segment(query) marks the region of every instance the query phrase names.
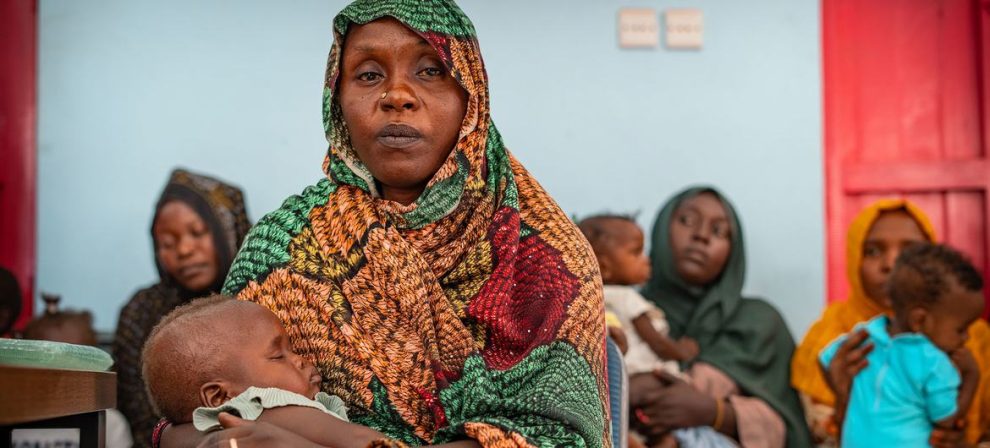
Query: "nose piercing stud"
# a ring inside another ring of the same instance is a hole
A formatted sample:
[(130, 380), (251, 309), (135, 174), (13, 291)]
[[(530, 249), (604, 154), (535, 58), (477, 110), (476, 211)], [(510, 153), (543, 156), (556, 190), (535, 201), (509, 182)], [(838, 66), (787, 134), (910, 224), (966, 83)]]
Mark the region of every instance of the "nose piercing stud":
[(388, 93), (386, 90), (385, 93), (384, 91), (380, 98), (383, 99), (385, 99), (387, 97)]

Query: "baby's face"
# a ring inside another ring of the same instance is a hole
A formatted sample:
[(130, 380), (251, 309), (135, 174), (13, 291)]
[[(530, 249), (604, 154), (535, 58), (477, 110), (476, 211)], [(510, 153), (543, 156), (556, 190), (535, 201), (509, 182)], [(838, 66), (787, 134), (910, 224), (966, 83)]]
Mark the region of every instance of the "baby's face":
[(312, 398), (320, 391), (321, 377), (314, 366), (292, 350), (288, 336), (279, 321), (270, 311), (259, 305), (251, 303), (252, 307), (230, 318), (241, 320), (240, 327), (245, 335), (238, 344), (233, 344), (230, 352), (232, 361), (239, 364), (241, 371), (237, 383), (239, 389), (235, 395), (252, 386), (279, 388)]
[(651, 268), (650, 261), (644, 251), (644, 236), (642, 231), (635, 223), (624, 220), (615, 219), (605, 225), (615, 226), (610, 230), (616, 237), (612, 246), (604, 255), (607, 259), (606, 266), (603, 270), (603, 279), (606, 283), (626, 285), (635, 285), (645, 283), (651, 275)]
[(931, 312), (923, 327), (922, 331), (938, 348), (947, 353), (951, 353), (962, 347), (968, 339), (968, 328), (982, 315), (984, 308), (984, 300), (980, 291), (968, 291), (960, 287), (956, 282), (952, 280), (949, 292), (940, 299), (940, 303)]

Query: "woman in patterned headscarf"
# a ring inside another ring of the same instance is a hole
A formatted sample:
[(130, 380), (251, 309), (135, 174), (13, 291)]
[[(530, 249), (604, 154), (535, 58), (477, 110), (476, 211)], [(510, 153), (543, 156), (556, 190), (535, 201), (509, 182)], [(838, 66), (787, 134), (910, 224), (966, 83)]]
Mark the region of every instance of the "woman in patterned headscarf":
[(180, 169), (173, 172), (156, 206), (152, 227), (152, 237), (160, 282), (137, 292), (121, 310), (113, 347), (118, 377), (118, 406), (130, 423), (136, 446), (149, 446), (152, 432), (158, 418), (146, 395), (145, 385), (141, 375), (141, 349), (150, 332), (162, 317), (178, 306), (196, 297), (220, 290), (229, 268), (250, 226), (241, 190), (209, 177), (195, 174)]
[[(508, 153), (490, 117), (487, 78), (472, 23), (450, 0), (357, 0), (334, 19), (335, 42), (329, 58), (324, 95), (324, 123), (330, 149), (323, 165), (327, 176), (262, 219), (251, 232), (226, 281), (225, 292), (266, 306), (281, 319), (297, 352), (312, 360), (324, 377), (323, 391), (344, 398), (351, 420), (384, 434), (376, 446), (439, 444), (494, 447), (541, 446), (608, 446), (602, 286), (595, 258), (581, 233), (519, 162)], [(272, 429), (261, 423), (243, 423), (216, 436), (222, 447), (233, 437), (242, 448), (258, 433)]]

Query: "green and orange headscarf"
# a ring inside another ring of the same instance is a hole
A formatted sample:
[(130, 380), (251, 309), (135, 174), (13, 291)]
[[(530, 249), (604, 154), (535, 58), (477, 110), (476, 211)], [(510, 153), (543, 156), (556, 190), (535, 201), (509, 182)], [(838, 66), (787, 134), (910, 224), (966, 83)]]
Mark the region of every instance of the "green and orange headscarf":
[[(833, 303), (827, 307), (822, 316), (810, 329), (796, 350), (792, 361), (791, 378), (793, 387), (816, 403), (833, 406), (835, 399), (822, 374), (818, 361), (819, 352), (832, 341), (851, 330), (858, 324), (866, 321), (882, 313), (889, 313), (890, 309), (879, 304), (870, 299), (863, 288), (860, 271), (863, 259), (863, 245), (873, 225), (884, 212), (903, 211), (912, 217), (930, 242), (937, 241), (935, 230), (925, 213), (917, 206), (909, 201), (901, 199), (883, 199), (872, 204), (859, 213), (850, 226), (847, 234), (846, 267), (849, 295), (845, 301)], [(972, 352), (981, 368), (982, 378), (975, 403), (968, 414), (967, 439), (975, 441), (980, 431), (990, 420), (990, 409), (979, 409), (990, 405), (990, 389), (986, 378), (990, 369), (990, 330), (985, 321), (979, 320), (970, 328), (970, 338), (966, 345)]]
[[(228, 277), (224, 292), (267, 306), (283, 321), (296, 350), (314, 362), (324, 376), (323, 391), (343, 397), (355, 422), (380, 430), (394, 440), (415, 445), (473, 438), (485, 446), (609, 446), (604, 349), (604, 322), (600, 274), (589, 245), (560, 208), (505, 148), (489, 114), (488, 82), (473, 25), (453, 2), (444, 0), (357, 0), (334, 19), (335, 42), (329, 58), (323, 99), (324, 126), (330, 146), (324, 165), (327, 176), (263, 218), (251, 232)], [(469, 97), (456, 146), (416, 202), (406, 205), (381, 199), (371, 174), (352, 149), (336, 93), (341, 53), (349, 27), (385, 17), (396, 18), (430, 43)]]

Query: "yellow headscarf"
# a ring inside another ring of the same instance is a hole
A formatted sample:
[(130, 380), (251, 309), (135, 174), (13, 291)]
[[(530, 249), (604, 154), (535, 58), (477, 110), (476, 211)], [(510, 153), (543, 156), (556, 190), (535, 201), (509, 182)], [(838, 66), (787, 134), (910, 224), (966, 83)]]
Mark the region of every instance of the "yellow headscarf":
[[(829, 305), (819, 320), (812, 326), (795, 352), (792, 360), (791, 381), (795, 389), (811, 398), (814, 402), (831, 406), (834, 404), (834, 395), (823, 378), (818, 362), (818, 355), (825, 346), (838, 337), (852, 330), (856, 324), (866, 321), (879, 314), (890, 312), (888, 308), (874, 302), (867, 296), (861, 282), (860, 271), (863, 255), (863, 244), (874, 223), (883, 212), (906, 211), (917, 223), (929, 241), (935, 242), (937, 238), (931, 223), (922, 210), (911, 202), (901, 199), (883, 199), (868, 206), (854, 219), (848, 231), (846, 252), (847, 266), (846, 271), (850, 289), (847, 300)], [(984, 320), (978, 320), (969, 330), (969, 339), (966, 345), (972, 352), (981, 370), (981, 380), (974, 403), (967, 415), (966, 439), (974, 443), (990, 418), (990, 389), (987, 376), (990, 376), (990, 328)]]

